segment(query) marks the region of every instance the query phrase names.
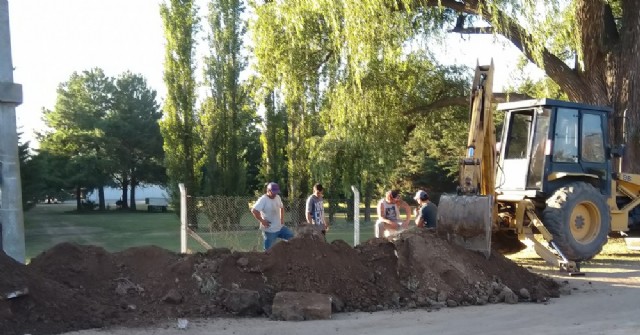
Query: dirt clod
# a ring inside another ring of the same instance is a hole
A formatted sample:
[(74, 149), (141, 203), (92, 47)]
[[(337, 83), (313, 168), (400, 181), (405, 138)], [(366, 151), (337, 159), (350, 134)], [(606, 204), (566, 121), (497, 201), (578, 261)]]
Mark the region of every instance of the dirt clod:
[[(62, 243), (40, 254), (27, 265), (19, 264), (0, 251), (0, 334), (57, 334), (75, 330), (113, 326), (141, 326), (169, 319), (219, 316), (270, 315), (275, 294), (286, 291), (317, 293), (331, 296), (333, 312), (413, 308), (434, 309), (501, 302), (516, 303), (520, 301), (542, 302), (559, 295), (559, 285), (551, 279), (534, 274), (496, 252), (487, 260), (483, 255), (450, 244), (429, 232), (411, 231), (403, 233), (394, 243), (381, 239), (372, 239), (354, 248), (343, 241), (325, 242), (312, 234), (302, 234), (287, 242), (277, 243), (269, 252), (233, 252), (227, 249), (215, 249), (204, 253), (181, 255), (154, 246), (133, 248), (112, 254), (99, 247)], [(28, 286), (28, 295), (6, 300), (5, 294)]]

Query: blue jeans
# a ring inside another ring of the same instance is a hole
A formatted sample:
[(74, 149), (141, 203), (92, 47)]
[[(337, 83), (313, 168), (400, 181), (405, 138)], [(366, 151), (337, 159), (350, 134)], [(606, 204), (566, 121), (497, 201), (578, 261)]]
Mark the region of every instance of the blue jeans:
[(264, 243), (264, 247), (265, 251), (270, 249), (271, 247), (275, 242), (277, 238), (284, 239), (282, 240), (287, 240), (291, 239), (294, 235), (292, 231), (288, 228), (288, 227), (284, 226), (277, 232), (264, 232), (263, 230)]

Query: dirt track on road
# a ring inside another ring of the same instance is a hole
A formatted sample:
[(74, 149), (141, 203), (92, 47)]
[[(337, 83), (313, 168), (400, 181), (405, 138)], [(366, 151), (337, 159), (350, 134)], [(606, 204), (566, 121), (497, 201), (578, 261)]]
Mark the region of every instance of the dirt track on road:
[(332, 320), (296, 322), (272, 321), (265, 318), (219, 318), (190, 320), (187, 329), (177, 330), (177, 319), (156, 326), (136, 329), (114, 328), (102, 330), (89, 330), (67, 333), (67, 335), (171, 335), (179, 333), (193, 335), (226, 334), (276, 334), (280, 335), (299, 334), (313, 335), (336, 334), (400, 334), (404, 335), (421, 334), (514, 334), (525, 333), (594, 335), (599, 334), (640, 334), (640, 319), (638, 315), (640, 299), (640, 252), (628, 251), (621, 246), (620, 241), (609, 242), (609, 248), (594, 260), (582, 266), (585, 277), (569, 277), (544, 264), (534, 255), (525, 251), (512, 258), (535, 272), (548, 275), (563, 284), (563, 295), (544, 303), (495, 304), (491, 305), (449, 308), (431, 312), (423, 309), (399, 311), (385, 311), (370, 313), (344, 313), (334, 314)]

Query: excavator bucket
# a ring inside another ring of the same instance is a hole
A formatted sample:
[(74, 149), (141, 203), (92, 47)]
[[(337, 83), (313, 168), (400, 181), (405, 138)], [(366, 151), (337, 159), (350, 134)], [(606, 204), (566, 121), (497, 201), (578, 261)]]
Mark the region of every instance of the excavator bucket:
[(442, 194), (438, 206), (438, 210), (436, 230), (439, 235), (467, 249), (482, 252), (488, 259), (491, 252), (491, 240), (493, 217), (493, 208), (494, 204), (492, 196), (466, 195), (458, 195)]

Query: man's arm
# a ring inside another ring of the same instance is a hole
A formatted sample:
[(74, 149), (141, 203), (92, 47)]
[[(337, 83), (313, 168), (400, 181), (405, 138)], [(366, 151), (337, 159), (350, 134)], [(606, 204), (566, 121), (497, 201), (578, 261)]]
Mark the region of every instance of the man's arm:
[(252, 215), (259, 221), (262, 226), (267, 227), (269, 226), (269, 223), (265, 220), (262, 218), (261, 214), (257, 209), (253, 208), (251, 211)]
[(312, 208), (311, 197), (309, 197), (306, 202), (305, 213), (306, 211), (306, 220), (307, 224), (312, 224), (312, 218), (311, 214)]
[(406, 202), (401, 200), (400, 207), (404, 210), (406, 219), (403, 222), (403, 226), (408, 227), (411, 220), (412, 215), (411, 212), (411, 207)]
[(285, 212), (284, 207), (280, 207), (280, 215), (281, 225), (285, 226), (284, 225), (284, 220), (285, 214), (284, 216)]
[(421, 212), (421, 209), (418, 209), (416, 218), (415, 219), (415, 223), (417, 227), (424, 227), (425, 222), (423, 216)]
[(280, 196), (278, 195), (277, 194), (275, 198), (277, 201), (277, 205), (279, 206), (280, 210), (280, 222), (282, 226), (284, 226), (285, 212), (284, 205)]

